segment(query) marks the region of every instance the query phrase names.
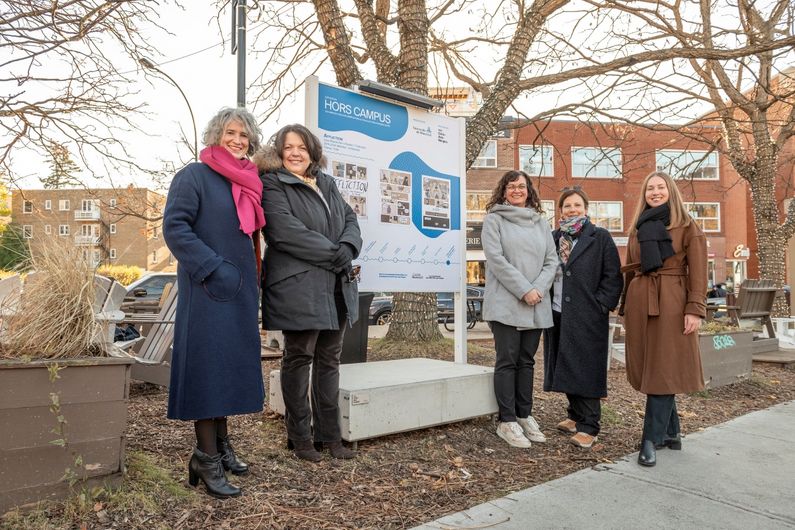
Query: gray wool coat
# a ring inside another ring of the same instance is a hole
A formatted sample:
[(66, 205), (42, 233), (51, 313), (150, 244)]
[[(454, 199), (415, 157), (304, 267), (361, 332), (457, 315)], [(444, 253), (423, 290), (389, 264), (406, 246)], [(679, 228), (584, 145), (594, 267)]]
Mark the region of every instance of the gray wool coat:
[[(263, 328), (273, 330), (338, 330), (344, 316), (349, 325), (358, 320), (358, 286), (349, 280), (345, 272), (335, 272), (331, 261), (340, 245), (346, 243), (354, 249), (354, 258), (360, 253), (362, 240), (356, 214), (343, 199), (331, 177), (323, 173), (316, 175), (316, 182), (326, 202), (305, 182), (282, 167), (281, 160), (273, 148), (267, 145), (253, 158), (260, 170), (263, 183), (263, 206), (267, 222), (263, 232), (267, 243), (263, 265), (262, 317)], [(335, 291), (341, 292), (345, 303), (346, 315), (339, 315), (335, 301)]]
[[(549, 292), (553, 282), (558, 262), (555, 244), (552, 238), (551, 228), (544, 215), (529, 208), (506, 205), (494, 205), (484, 219), (481, 238), (485, 255), (487, 260), (483, 315), (483, 319), (521, 328), (534, 329), (549, 328), (553, 325)], [(543, 297), (542, 301), (534, 306), (529, 305), (522, 300), (524, 294), (535, 288)]]

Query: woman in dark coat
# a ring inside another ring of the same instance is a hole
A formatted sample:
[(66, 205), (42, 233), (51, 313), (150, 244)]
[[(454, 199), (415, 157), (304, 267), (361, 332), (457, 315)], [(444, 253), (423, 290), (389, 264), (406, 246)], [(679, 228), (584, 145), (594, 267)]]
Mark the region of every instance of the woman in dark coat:
[(674, 394), (695, 392), (704, 389), (704, 383), (697, 332), (706, 312), (707, 260), (706, 236), (691, 218), (671, 177), (663, 172), (654, 172), (647, 176), (642, 185), (640, 196), (629, 234), (625, 271), (625, 286), (619, 313), (624, 315), (627, 377), (633, 388), (647, 395), (639, 464), (650, 467), (656, 465), (656, 449), (664, 447), (679, 450), (682, 445)]
[[(354, 458), (354, 452), (342, 445), (339, 421), (339, 363), (345, 329), (358, 319), (358, 291), (351, 262), (359, 253), (362, 242), (356, 214), (343, 199), (332, 178), (321, 171), (322, 147), (319, 140), (303, 125), (289, 125), (277, 132), (269, 145), (255, 157), (263, 178), (263, 207), (269, 222), (265, 230), (266, 244), (262, 304), (263, 328), (283, 331), (285, 342), (281, 373), (281, 386), (285, 404), (288, 445), (299, 458), (316, 462), (322, 458), (317, 449), (328, 448), (333, 458)], [(308, 395), (311, 366), (312, 370), (311, 407)]]
[(607, 370), (609, 311), (617, 307), (623, 286), (618, 252), (611, 236), (605, 229), (593, 225), (588, 216), (588, 197), (581, 189), (567, 189), (561, 195), (557, 203), (561, 216), (558, 229), (553, 232), (559, 258), (559, 265), (551, 291), (554, 328), (545, 329), (544, 351), (545, 367), (544, 391), (564, 392), (568, 399), (568, 418), (557, 425), (558, 430), (572, 434), (571, 443), (582, 448), (590, 448), (595, 441), (600, 429), (601, 406), (600, 398), (607, 396)]
[(260, 135), (256, 120), (244, 109), (223, 109), (208, 123), (203, 140), (207, 147), (200, 152), (200, 162), (190, 164), (176, 174), (171, 184), (164, 212), (163, 232), (166, 243), (177, 260), (178, 299), (172, 360), (168, 410), (168, 418), (194, 421), (197, 444), (189, 464), (189, 482), (194, 486), (202, 479), (209, 494), (220, 498), (240, 495), (241, 490), (227, 481), (224, 470), (240, 475), (248, 472), (248, 466), (237, 458), (228, 438), (227, 416), (262, 411), (264, 391), (260, 365), (261, 353), (257, 314), (258, 302), (257, 264), (252, 235), (265, 224), (261, 206), (262, 186), (255, 165), (246, 158), (258, 148)]

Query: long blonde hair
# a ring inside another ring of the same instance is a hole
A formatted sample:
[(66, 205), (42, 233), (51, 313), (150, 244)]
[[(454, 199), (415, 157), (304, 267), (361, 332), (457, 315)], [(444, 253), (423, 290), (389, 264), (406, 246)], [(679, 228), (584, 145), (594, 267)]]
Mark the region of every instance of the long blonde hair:
[(681, 194), (678, 188), (672, 178), (668, 173), (660, 171), (654, 171), (645, 177), (641, 186), (641, 192), (631, 224), (629, 234), (630, 235), (634, 234), (637, 230), (636, 226), (638, 219), (644, 210), (649, 208), (645, 198), (645, 193), (649, 180), (654, 177), (658, 177), (664, 180), (668, 189), (669, 195), (668, 201), (670, 212), (670, 223), (667, 227), (668, 229), (683, 226), (688, 226), (692, 219), (684, 204)]

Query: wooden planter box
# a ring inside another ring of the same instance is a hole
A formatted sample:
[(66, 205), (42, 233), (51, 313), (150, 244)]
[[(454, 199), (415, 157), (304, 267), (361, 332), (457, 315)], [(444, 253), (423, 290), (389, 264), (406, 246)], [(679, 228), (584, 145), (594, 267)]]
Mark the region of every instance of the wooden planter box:
[(737, 331), (728, 333), (720, 333), (712, 335), (700, 335), (699, 341), (705, 384), (707, 388), (715, 388), (736, 382), (750, 377), (752, 368), (752, 359), (753, 349), (752, 344), (753, 334), (749, 331)]
[[(130, 374), (132, 360), (115, 358), (86, 358), (54, 361), (0, 361), (0, 498), (0, 515), (16, 506), (41, 500), (63, 498), (69, 494), (72, 486), (77, 488), (119, 482), (123, 470)], [(61, 367), (56, 380), (50, 381), (53, 364)]]

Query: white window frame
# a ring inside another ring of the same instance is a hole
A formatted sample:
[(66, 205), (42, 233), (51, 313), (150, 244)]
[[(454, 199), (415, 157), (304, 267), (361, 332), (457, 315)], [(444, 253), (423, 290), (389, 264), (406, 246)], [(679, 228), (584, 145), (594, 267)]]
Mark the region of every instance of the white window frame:
[(109, 200), (109, 207), (112, 208), (116, 208), (117, 204), (117, 199), (113, 198)]
[[(590, 218), (594, 221), (594, 225), (599, 226), (606, 229), (610, 232), (616, 232), (620, 233), (624, 231), (624, 216), (623, 201), (590, 201), (588, 209)], [(620, 223), (620, 227), (616, 229), (597, 223), (598, 219), (600, 219), (597, 215), (598, 209), (600, 205), (613, 205), (618, 203), (620, 211), (619, 215)]]
[(60, 199), (59, 202), (59, 211), (68, 211), (71, 209), (70, 204), (70, 200), (68, 199)]
[(152, 239), (159, 239), (159, 227), (155, 225), (155, 226), (152, 227)]
[[(608, 179), (616, 179), (622, 177), (623, 167), (623, 154), (620, 147), (608, 147), (604, 148), (600, 147), (589, 146), (587, 147), (571, 147), (572, 173), (572, 177), (577, 178)], [(579, 152), (587, 156), (587, 152), (593, 152), (591, 158), (596, 161), (591, 163), (585, 171), (580, 170), (582, 165), (574, 160)], [(608, 173), (607, 169), (612, 173), (609, 175), (593, 174), (594, 172), (599, 173)], [(612, 155), (618, 154), (617, 162)], [(595, 157), (598, 152), (598, 161)], [(608, 159), (610, 162), (605, 164)]]
[[(467, 209), (466, 213), (468, 222), (482, 222), (486, 214), (485, 205), (491, 197), (492, 192), (483, 190), (467, 190), (467, 199), (466, 201)], [(477, 209), (469, 209), (470, 200), (469, 202), (470, 195), (476, 195), (485, 197), (483, 204), (484, 208), (483, 210)]]
[(116, 248), (111, 248), (109, 251), (109, 258), (112, 259), (117, 259), (117, 253)]
[(22, 213), (25, 214), (32, 214), (33, 212), (33, 202), (30, 200), (24, 200), (23, 202), (22, 209)]
[[(685, 205), (692, 218), (696, 221), (705, 233), (718, 233), (722, 231), (721, 214), (721, 202), (686, 202)], [(693, 215), (693, 211), (691, 210), (691, 206), (698, 206), (701, 205), (716, 206), (716, 217), (697, 217)], [(711, 220), (716, 218), (717, 222), (717, 229), (709, 229), (705, 228), (704, 220)]]
[(168, 265), (173, 265), (174, 263), (174, 258), (172, 253), (169, 253), (168, 258)]
[(22, 228), (22, 234), (24, 239), (32, 239), (33, 237), (33, 226), (31, 225), (23, 225)]
[(44, 209), (47, 210), (52, 210), (52, 201), (50, 200), (45, 200), (44, 203)]
[(111, 223), (109, 226), (109, 230), (110, 234), (116, 234), (117, 232), (117, 226), (115, 223)]
[(158, 263), (157, 258), (157, 249), (156, 249), (152, 251), (151, 259), (151, 263), (154, 264)]
[[(554, 167), (553, 146), (549, 145), (519, 145), (519, 168), (532, 177), (554, 177)], [(533, 162), (540, 167), (540, 171), (532, 170), (529, 166), (529, 162)], [(523, 163), (523, 159), (527, 159), (528, 163)]]
[[(655, 152), (655, 165), (658, 171), (664, 171), (676, 180), (715, 181), (720, 180), (719, 161), (719, 156), (716, 151), (696, 150), (660, 149)], [(693, 175), (708, 168), (714, 168), (714, 177), (698, 177)], [(683, 168), (676, 167), (677, 159), (688, 159), (682, 164)], [(683, 169), (690, 168), (691, 166), (695, 167), (687, 174), (683, 174)], [(714, 164), (707, 165), (707, 164), (714, 156)], [(666, 159), (661, 162), (661, 156)]]
[(60, 225), (59, 226), (59, 236), (69, 236), (70, 234), (70, 225), (66, 224), (62, 224)]
[(540, 200), (542, 207), (549, 222), (551, 227), (554, 228), (556, 220), (556, 201), (552, 200)]
[[(471, 167), (474, 168), (497, 168), (497, 140), (493, 139), (485, 141), (480, 152)], [(493, 156), (488, 156), (487, 150), (490, 150), (493, 145)]]
[(46, 235), (51, 235), (52, 231), (51, 225), (50, 224), (46, 224), (45, 226), (44, 224), (44, 231)]

